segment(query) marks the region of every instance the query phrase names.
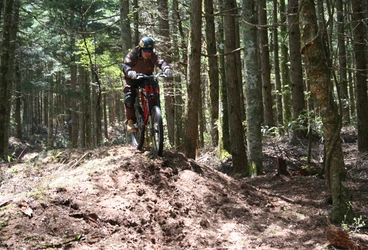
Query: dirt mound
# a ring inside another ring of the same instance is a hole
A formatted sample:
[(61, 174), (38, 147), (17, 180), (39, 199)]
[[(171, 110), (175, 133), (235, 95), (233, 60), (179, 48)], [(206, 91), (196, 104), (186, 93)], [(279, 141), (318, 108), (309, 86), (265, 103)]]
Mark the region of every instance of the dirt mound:
[[(235, 180), (217, 170), (217, 166), (206, 165), (205, 160), (195, 161), (188, 159), (180, 152), (165, 151), (163, 158), (157, 157), (149, 151), (138, 151), (132, 147), (112, 146), (89, 150), (68, 150), (26, 154), (18, 164), (2, 164), (0, 171), (1, 176), (0, 197), (0, 249), (45, 249), (49, 248), (72, 249), (326, 249), (328, 245), (324, 232), (327, 227), (326, 215), (330, 208), (325, 180), (312, 176), (304, 176), (296, 175), (288, 177), (275, 175), (276, 167), (267, 166), (268, 171), (265, 175), (251, 179)], [(367, 217), (367, 182), (366, 178), (361, 182), (354, 180), (351, 187), (366, 200), (354, 203), (354, 208)], [(367, 168), (358, 167), (351, 163), (351, 172), (360, 176), (367, 175)], [(362, 234), (354, 234), (356, 240), (367, 240), (366, 235)], [(272, 154), (268, 151), (268, 158), (271, 164)]]

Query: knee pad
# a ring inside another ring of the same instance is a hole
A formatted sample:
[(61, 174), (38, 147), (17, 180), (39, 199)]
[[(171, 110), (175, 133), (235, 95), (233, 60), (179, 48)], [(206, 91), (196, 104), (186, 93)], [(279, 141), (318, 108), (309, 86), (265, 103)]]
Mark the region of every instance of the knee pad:
[(130, 92), (125, 95), (125, 99), (124, 103), (126, 107), (131, 108), (135, 107), (134, 106), (135, 100), (135, 96), (131, 93)]

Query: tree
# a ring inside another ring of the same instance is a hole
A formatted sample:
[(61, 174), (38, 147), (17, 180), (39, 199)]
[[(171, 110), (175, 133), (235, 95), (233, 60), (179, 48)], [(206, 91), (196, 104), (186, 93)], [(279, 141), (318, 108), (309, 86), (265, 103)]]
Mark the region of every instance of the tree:
[(225, 51), (225, 63), (226, 67), (225, 74), (225, 84), (227, 88), (227, 108), (229, 119), (229, 123), (231, 147), (231, 152), (233, 164), (233, 169), (231, 174), (234, 176), (245, 176), (247, 169), (247, 159), (245, 145), (244, 134), (242, 124), (242, 117), (240, 105), (241, 106), (239, 90), (241, 85), (241, 79), (238, 78), (236, 63), (235, 64), (238, 51), (236, 51), (237, 47), (236, 37), (239, 37), (235, 34), (236, 26), (236, 22), (235, 15), (237, 14), (236, 9), (236, 1), (233, 0), (223, 1), (223, 8), (226, 13), (224, 20), (224, 27), (226, 27), (224, 31), (224, 37), (225, 41), (224, 45)]
[(344, 124), (350, 123), (349, 109), (348, 90), (347, 72), (346, 67), (347, 69), (346, 50), (345, 39), (346, 35), (344, 25), (345, 27), (345, 19), (343, 11), (344, 11), (343, 4), (343, 0), (337, 0), (336, 3), (337, 25), (338, 45), (339, 52), (338, 50), (339, 74), (339, 89), (342, 103), (343, 107), (343, 120)]
[(2, 29), (1, 57), (0, 64), (0, 100), (2, 100), (0, 103), (0, 131), (2, 131), (0, 134), (0, 158), (6, 159), (8, 152), (8, 143), (9, 136), (8, 131), (9, 127), (8, 126), (10, 119), (10, 110), (11, 98), (9, 90), (12, 84), (12, 73), (9, 69), (11, 66), (11, 53), (15, 52), (10, 50), (12, 45), (11, 42), (12, 32), (11, 30), (12, 24), (13, 4), (15, 0), (6, 0), (4, 6), (5, 4), (4, 13), (4, 21)]
[[(172, 9), (172, 19), (175, 20), (173, 30), (178, 30), (178, 35), (172, 36), (173, 48), (173, 66), (185, 75), (186, 75), (186, 64), (181, 64), (181, 61), (187, 62), (187, 55), (186, 50), (180, 48), (185, 48), (188, 46), (185, 46), (186, 43), (183, 26), (178, 7), (178, 0), (173, 0)], [(182, 86), (182, 78), (180, 73), (174, 79), (175, 83), (174, 87), (175, 101), (175, 119), (176, 131), (174, 145), (177, 149), (182, 147), (181, 143), (183, 138), (184, 131), (183, 126), (183, 111), (184, 101), (182, 95), (183, 91)], [(181, 38), (181, 42), (179, 42), (179, 38)]]
[(368, 151), (368, 114), (367, 77), (367, 73), (366, 48), (365, 33), (367, 29), (363, 21), (363, 2), (358, 0), (351, 0), (352, 12), (352, 25), (354, 52), (355, 58), (355, 76), (357, 92), (357, 109), (358, 131), (358, 150), (361, 152)]
[(200, 92), (200, 75), (201, 43), (201, 20), (202, 0), (192, 0), (190, 8), (190, 30), (188, 40), (188, 49), (187, 86), (187, 101), (186, 116), (185, 129), (186, 127), (184, 142), (184, 149), (186, 156), (190, 158), (195, 159), (196, 155), (198, 134), (198, 111)]
[(211, 132), (212, 146), (217, 146), (219, 138), (218, 131), (219, 107), (219, 69), (218, 62), (216, 54), (217, 53), (216, 44), (215, 24), (214, 19), (213, 0), (205, 0), (204, 2), (206, 13), (206, 20), (205, 24), (206, 30), (206, 40), (208, 59), (208, 69), (209, 67), (208, 75), (209, 75), (208, 79), (210, 100), (210, 116)]
[(286, 37), (288, 36), (287, 17), (286, 7), (285, 4), (285, 0), (280, 0), (280, 13), (281, 31), (280, 33), (282, 41), (281, 46), (281, 70), (282, 86), (283, 108), (283, 125), (288, 124), (291, 120), (292, 115), (291, 114), (291, 97), (290, 93), (291, 83), (289, 63), (289, 53), (286, 40), (287, 41)]
[(277, 111), (276, 118), (277, 124), (280, 129), (283, 125), (283, 115), (282, 94), (282, 87), (280, 73), (280, 69), (279, 48), (279, 39), (278, 26), (276, 25), (278, 21), (278, 2), (277, 0), (273, 0), (273, 21), (274, 25), (273, 30), (273, 40), (274, 62), (274, 71), (275, 79), (276, 101), (276, 113)]
[[(220, 126), (219, 135), (219, 155), (222, 159), (231, 151), (231, 147), (229, 123), (229, 118), (227, 94), (227, 89), (225, 75), (226, 69), (224, 51), (224, 41), (225, 43), (224, 31), (226, 27), (224, 27), (224, 14), (220, 18), (217, 38), (219, 46), (218, 45), (218, 50), (220, 54), (219, 61), (220, 85), (220, 106), (219, 111), (221, 114), (219, 118), (220, 122), (219, 121)], [(220, 4), (220, 12), (225, 13), (223, 4)]]
[(264, 123), (266, 126), (273, 127), (275, 124), (274, 120), (273, 107), (272, 89), (271, 80), (271, 72), (269, 50), (268, 32), (267, 23), (267, 15), (266, 0), (258, 0), (259, 7), (258, 8), (259, 30), (259, 37), (258, 35), (259, 40), (261, 64), (261, 74), (263, 95), (264, 115)]
[(304, 56), (306, 64), (307, 76), (310, 82), (311, 90), (316, 100), (321, 114), (324, 131), (324, 145), (325, 149), (324, 162), (324, 166), (329, 187), (331, 191), (333, 204), (332, 211), (332, 219), (338, 222), (342, 222), (347, 215), (346, 220), (351, 221), (353, 216), (351, 208), (349, 204), (349, 194), (346, 182), (346, 177), (347, 173), (345, 167), (341, 142), (339, 137), (342, 123), (341, 118), (338, 113), (337, 106), (333, 98), (332, 91), (333, 87), (330, 78), (327, 58), (323, 48), (322, 32), (318, 28), (315, 6), (313, 0), (301, 0), (299, 8), (301, 36), (303, 44), (301, 50)]
[[(158, 0), (159, 24), (157, 32), (160, 37), (160, 46), (155, 47), (162, 53), (166, 53), (166, 60), (170, 65), (172, 61), (170, 53), (170, 29), (168, 19), (168, 0)], [(170, 145), (175, 145), (175, 105), (174, 86), (173, 81), (170, 79), (164, 82), (163, 86), (164, 90), (165, 106), (165, 110), (167, 125), (167, 129)]]
[[(299, 117), (303, 112), (305, 108), (304, 93), (304, 88), (303, 79), (301, 58), (300, 49), (300, 30), (298, 24), (298, 0), (289, 0), (288, 11), (288, 23), (290, 28), (289, 35), (290, 64), (291, 89), (292, 93), (292, 114), (294, 121), (298, 121)], [(299, 126), (293, 126), (293, 137), (294, 143), (297, 138), (305, 137), (305, 131), (301, 130)]]
[(121, 28), (121, 32), (120, 30), (121, 35), (121, 39), (123, 56), (132, 48), (132, 38), (130, 25), (129, 10), (129, 1), (127, 0), (120, 0), (120, 10)]
[(243, 31), (244, 53), (244, 62), (246, 81), (246, 85), (245, 89), (246, 95), (247, 131), (247, 141), (248, 163), (248, 175), (251, 176), (261, 175), (263, 171), (262, 154), (262, 140), (261, 127), (263, 119), (262, 92), (262, 83), (259, 68), (260, 68), (259, 53), (257, 39), (257, 26), (256, 28), (257, 21), (256, 17), (257, 9), (257, 1), (251, 0), (243, 0), (243, 18), (244, 22)]

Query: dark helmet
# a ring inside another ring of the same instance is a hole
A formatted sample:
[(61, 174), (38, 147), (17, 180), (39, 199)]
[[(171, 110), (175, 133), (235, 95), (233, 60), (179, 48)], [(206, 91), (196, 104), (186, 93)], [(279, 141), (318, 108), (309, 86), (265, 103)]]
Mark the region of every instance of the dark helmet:
[(148, 37), (144, 37), (140, 40), (139, 45), (141, 49), (153, 50), (154, 46), (154, 42), (152, 38)]

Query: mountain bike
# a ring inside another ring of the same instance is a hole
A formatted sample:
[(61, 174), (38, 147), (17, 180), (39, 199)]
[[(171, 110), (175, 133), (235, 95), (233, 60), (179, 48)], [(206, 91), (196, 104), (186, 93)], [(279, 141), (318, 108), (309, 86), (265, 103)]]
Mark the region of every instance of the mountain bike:
[(143, 147), (145, 136), (145, 128), (148, 127), (150, 131), (150, 135), (152, 139), (153, 145), (153, 150), (157, 155), (162, 156), (163, 150), (163, 141), (164, 137), (163, 132), (163, 125), (161, 109), (160, 104), (160, 91), (159, 86), (158, 77), (167, 77), (165, 73), (162, 72), (154, 75), (137, 74), (137, 80), (142, 80), (137, 86), (139, 94), (137, 96), (139, 100), (134, 107), (135, 114), (137, 119), (136, 125), (136, 131), (131, 133), (132, 141), (133, 145), (138, 149), (141, 149)]

